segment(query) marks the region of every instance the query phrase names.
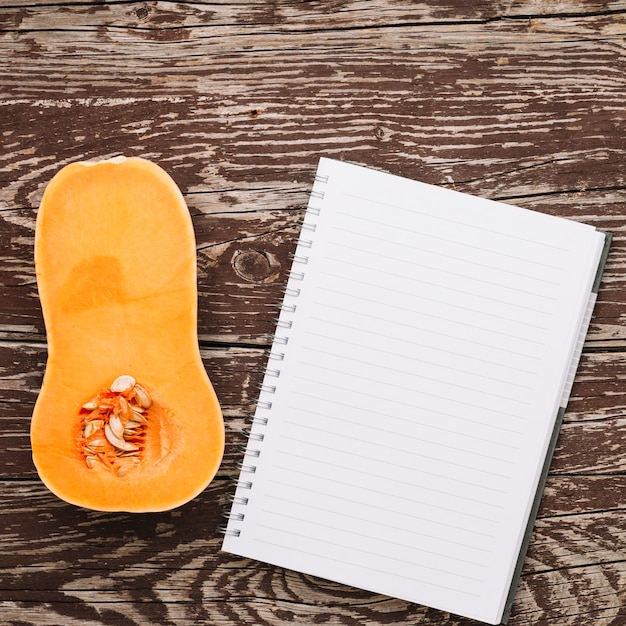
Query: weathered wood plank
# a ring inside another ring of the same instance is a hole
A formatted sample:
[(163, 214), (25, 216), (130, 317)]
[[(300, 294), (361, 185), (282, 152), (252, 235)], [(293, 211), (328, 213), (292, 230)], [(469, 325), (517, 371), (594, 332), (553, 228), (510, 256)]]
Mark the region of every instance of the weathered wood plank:
[[(392, 28), (406, 33), (417, 27), (424, 31), (430, 28), (454, 28), (461, 25), (466, 29), (481, 29), (520, 24), (535, 31), (565, 32), (571, 23), (577, 23), (581, 20), (610, 20), (626, 11), (625, 2), (545, 2), (528, 1), (515, 3), (479, 1), (470, 3), (453, 1), (416, 5), (410, 2), (380, 2), (375, 6), (361, 0), (332, 2), (323, 4), (292, 1), (269, 5), (261, 0), (254, 2), (228, 3), (153, 2), (147, 3), (119, 2), (93, 5), (85, 12), (83, 3), (59, 2), (21, 6), (19, 1), (3, 10), (2, 30), (22, 35), (29, 54), (48, 51), (45, 46), (38, 45), (41, 31), (49, 31), (51, 22), (59, 29), (45, 38), (47, 45), (72, 41), (79, 45), (95, 32), (102, 47), (89, 49), (93, 57), (105, 44), (140, 43), (150, 45), (161, 54), (202, 42), (223, 51), (253, 50), (260, 39), (279, 34), (283, 39), (281, 45), (287, 47), (291, 42), (290, 36), (297, 35), (306, 43), (306, 36), (324, 34), (324, 38), (310, 39), (318, 46), (329, 45), (329, 34), (361, 30), (366, 38), (363, 47), (376, 37), (377, 30)], [(619, 28), (607, 28), (598, 32), (603, 35), (621, 34)], [(211, 34), (228, 37), (230, 41), (211, 41)], [(59, 49), (71, 55), (77, 51), (76, 46)], [(128, 49), (119, 49), (118, 55), (128, 53)], [(241, 45), (240, 40), (245, 38), (247, 45)]]
[[(217, 531), (222, 510), (226, 510), (226, 483), (217, 480), (201, 497), (175, 511), (148, 515), (108, 514), (82, 510), (59, 501), (37, 483), (3, 482), (0, 513), (6, 531), (2, 538), (0, 616), (5, 624), (20, 616), (38, 623), (70, 623), (79, 619), (105, 624), (139, 624), (157, 617), (158, 623), (263, 624), (313, 623), (360, 624), (441, 624), (442, 614), (424, 607), (347, 587), (245, 559), (239, 559), (220, 552), (221, 539)], [(560, 622), (567, 614), (587, 616), (596, 610), (623, 617), (624, 606), (620, 599), (626, 577), (626, 564), (619, 562), (626, 547), (621, 511), (538, 520), (511, 622), (512, 626)], [(470, 621), (452, 618), (449, 623), (469, 626)], [(40, 622), (34, 612), (36, 607), (45, 614)]]
[[(236, 2), (206, 2), (202, 0), (183, 0), (178, 2), (159, 1), (145, 2), (112, 2), (103, 7), (96, 5), (87, 12), (87, 17), (102, 14), (107, 16), (107, 23), (114, 25), (120, 22), (140, 28), (189, 27), (206, 23), (205, 17), (210, 16), (214, 24), (229, 25), (235, 23), (279, 26), (288, 21), (292, 26), (297, 20), (305, 24), (339, 28), (349, 26), (354, 27), (355, 19), (354, 13), (358, 11), (359, 23), (371, 27), (382, 24), (423, 24), (444, 22), (461, 23), (466, 21), (489, 20), (518, 17), (524, 19), (534, 16), (562, 17), (566, 15), (609, 14), (626, 10), (626, 3), (622, 0), (599, 1), (595, 0), (522, 0), (513, 4), (508, 2), (485, 0), (474, 0), (470, 3), (453, 0), (443, 0), (431, 6), (425, 3), (417, 6), (409, 2), (379, 2), (379, 9), (362, 0), (336, 0), (320, 5), (316, 3), (303, 3), (297, 0), (285, 0), (276, 6), (270, 6), (263, 0), (240, 0)], [(84, 0), (50, 0), (44, 4), (26, 0), (1, 0), (0, 8), (23, 9), (16, 17), (6, 17), (5, 25), (10, 28), (19, 28), (27, 16), (36, 11), (48, 16), (62, 8), (83, 8)], [(72, 23), (76, 27), (93, 27), (94, 19)], [(332, 23), (327, 17), (332, 12)]]
[(543, 493), (539, 514), (539, 518), (551, 516), (564, 516), (574, 514), (626, 510), (626, 474), (594, 475), (550, 475)]
[[(510, 80), (503, 82), (501, 67), (491, 58), (496, 74), (477, 87), (463, 86), (464, 77), (437, 71), (432, 79), (423, 77), (419, 58), (396, 59), (392, 66), (368, 69), (385, 80), (373, 85), (361, 64), (341, 70), (323, 86), (312, 88), (308, 62), (303, 63), (301, 80), (276, 93), (271, 76), (258, 76), (257, 60), (250, 61), (255, 67), (255, 86), (244, 86), (240, 94), (228, 93), (234, 77), (216, 81), (215, 94), (160, 99), (152, 97), (81, 99), (59, 94), (55, 100), (1, 99), (5, 151), (2, 202), (13, 207), (37, 206), (42, 189), (53, 172), (68, 161), (120, 153), (140, 154), (160, 161), (173, 173), (185, 191), (219, 191), (271, 187), (281, 191), (293, 181), (309, 183), (311, 167), (320, 153), (384, 167), (396, 173), (497, 198), (509, 199), (546, 194), (624, 189), (624, 175), (618, 164), (624, 153), (624, 120), (621, 91), (574, 84), (585, 68), (568, 69), (569, 80), (561, 87), (553, 87), (547, 77), (529, 77), (527, 87), (519, 83), (531, 50)], [(339, 60), (329, 54), (327, 65), (334, 66)], [(381, 58), (388, 59), (390, 53), (381, 51)], [(599, 63), (591, 54), (588, 64)], [(362, 63), (357, 54), (352, 63)], [(464, 50), (458, 62), (467, 58)]]

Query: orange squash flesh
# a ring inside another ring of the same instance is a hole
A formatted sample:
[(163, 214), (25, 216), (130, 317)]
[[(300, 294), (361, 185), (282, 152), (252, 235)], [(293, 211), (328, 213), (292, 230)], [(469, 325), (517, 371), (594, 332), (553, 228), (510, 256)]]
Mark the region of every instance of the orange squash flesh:
[[(197, 337), (197, 302), (195, 237), (188, 209), (176, 184), (162, 168), (141, 158), (122, 158), (99, 162), (70, 164), (57, 173), (46, 188), (37, 217), (35, 244), (35, 266), (48, 343), (48, 361), (31, 422), (31, 442), (34, 463), (43, 482), (53, 493), (72, 504), (96, 510), (137, 512), (162, 511), (177, 507), (198, 495), (212, 480), (220, 464), (224, 448), (224, 424), (218, 400), (201, 361)], [(147, 389), (155, 402), (149, 411), (145, 455), (121, 476), (100, 462), (91, 467), (86, 463), (81, 406), (107, 387), (120, 375), (131, 375)]]

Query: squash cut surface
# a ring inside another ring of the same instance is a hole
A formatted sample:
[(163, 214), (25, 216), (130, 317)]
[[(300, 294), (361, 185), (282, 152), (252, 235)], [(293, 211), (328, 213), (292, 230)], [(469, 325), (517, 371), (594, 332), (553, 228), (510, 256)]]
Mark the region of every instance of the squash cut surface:
[[(212, 480), (221, 462), (224, 448), (224, 424), (218, 400), (200, 358), (197, 336), (197, 284), (195, 239), (189, 211), (177, 186), (163, 169), (139, 157), (69, 165), (57, 173), (46, 188), (37, 217), (35, 244), (35, 266), (48, 343), (48, 358), (41, 391), (37, 399), (31, 423), (31, 441), (34, 463), (41, 478), (50, 490), (67, 502), (97, 510), (141, 512), (166, 510), (181, 505), (199, 494)], [(150, 397), (150, 407), (143, 410), (132, 389), (123, 400), (110, 387), (119, 376), (130, 376)], [(115, 448), (111, 442), (118, 435), (137, 450)], [(92, 408), (100, 402), (115, 404), (110, 410)], [(123, 434), (118, 421), (124, 424), (132, 426)]]

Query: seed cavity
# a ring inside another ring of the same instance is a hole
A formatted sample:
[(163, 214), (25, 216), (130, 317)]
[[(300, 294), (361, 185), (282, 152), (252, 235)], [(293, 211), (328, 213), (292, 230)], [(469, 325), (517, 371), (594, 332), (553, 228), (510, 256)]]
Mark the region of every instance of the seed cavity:
[(145, 447), (146, 430), (150, 422), (150, 414), (147, 410), (152, 406), (152, 399), (144, 387), (138, 384), (131, 375), (123, 375), (116, 378), (108, 389), (104, 390), (81, 407), (81, 445), (86, 464), (89, 470), (101, 465), (119, 477), (125, 476), (128, 472), (138, 466), (141, 461)]

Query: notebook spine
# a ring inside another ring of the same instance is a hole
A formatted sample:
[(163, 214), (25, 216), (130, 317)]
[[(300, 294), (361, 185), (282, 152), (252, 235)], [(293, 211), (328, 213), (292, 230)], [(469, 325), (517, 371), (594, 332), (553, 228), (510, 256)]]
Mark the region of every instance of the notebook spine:
[(312, 234), (317, 230), (316, 218), (321, 213), (321, 202), (324, 198), (324, 187), (329, 178), (317, 173), (295, 252), (291, 257), (292, 264), (288, 274), (288, 281), (283, 293), (283, 300), (279, 310), (272, 347), (268, 352), (263, 381), (258, 387), (259, 395), (254, 416), (249, 427), (242, 430), (248, 437), (247, 444), (239, 449), (244, 454), (239, 466), (239, 477), (234, 481), (236, 486), (234, 495), (230, 498), (231, 508), (226, 514), (227, 523), (218, 528), (226, 537), (240, 537), (245, 524), (246, 508), (249, 504), (258, 467), (257, 463), (262, 454), (266, 431), (271, 419), (273, 399), (277, 391), (282, 362), (287, 358), (286, 349), (295, 320), (294, 316), (297, 309), (297, 300), (300, 296), (307, 266), (309, 262), (308, 250), (313, 246)]

